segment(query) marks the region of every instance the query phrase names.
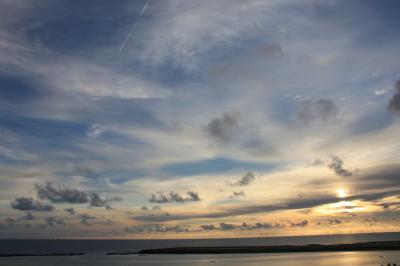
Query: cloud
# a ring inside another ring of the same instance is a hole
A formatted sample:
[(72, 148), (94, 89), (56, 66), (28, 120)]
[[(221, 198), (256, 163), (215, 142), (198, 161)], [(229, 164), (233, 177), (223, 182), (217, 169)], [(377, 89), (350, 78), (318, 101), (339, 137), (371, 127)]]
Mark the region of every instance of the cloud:
[(290, 222), (292, 228), (293, 227), (306, 227), (308, 225), (308, 221), (306, 220), (302, 220), (304, 221), (296, 222)]
[(89, 202), (89, 197), (87, 193), (76, 189), (62, 188), (56, 189), (58, 188), (54, 188), (50, 182), (47, 182), (44, 186), (37, 184), (35, 186), (37, 193), (38, 197), (41, 199), (45, 199), (49, 200), (54, 203), (85, 203)]
[(12, 209), (27, 211), (52, 211), (54, 210), (54, 206), (43, 203), (37, 201), (32, 198), (23, 197), (19, 197), (14, 200), (11, 204)]
[(66, 224), (64, 220), (64, 219), (57, 217), (46, 217), (45, 220), (46, 225), (50, 226), (51, 227), (56, 225), (60, 225), (65, 226)]
[(24, 216), (20, 217), (22, 220), (31, 221), (31, 220), (35, 220), (37, 218), (30, 212), (26, 212), (26, 214)]
[(255, 178), (254, 174), (250, 171), (249, 171), (239, 180), (231, 184), (231, 186), (247, 186), (254, 182)]
[[(45, 199), (49, 200), (54, 203), (68, 203), (75, 204), (88, 203), (92, 207), (102, 207), (111, 208), (108, 204), (109, 200), (101, 198), (101, 196), (94, 192), (89, 192), (81, 191), (76, 189), (64, 188), (56, 188), (48, 181), (44, 186), (37, 184), (35, 186), (37, 194), (40, 199)], [(121, 198), (110, 198), (113, 200)]]
[(188, 191), (185, 193), (189, 196), (187, 197), (183, 197), (179, 194), (173, 191), (170, 192), (170, 193), (166, 195), (159, 193), (158, 195), (152, 194), (151, 198), (150, 198), (149, 202), (154, 203), (170, 203), (175, 202), (179, 203), (192, 202), (201, 201), (201, 199), (198, 193), (192, 191)]
[(124, 231), (128, 233), (157, 233), (174, 232), (176, 233), (189, 232), (189, 229), (179, 225), (173, 226), (152, 225), (149, 226), (147, 225), (143, 225), (145, 226), (136, 226), (128, 227), (124, 228)]
[(79, 215), (78, 216), (80, 220), (80, 223), (85, 226), (90, 226), (93, 225), (89, 222), (97, 219), (97, 217), (89, 215), (90, 214), (84, 213)]
[(308, 99), (301, 102), (298, 110), (296, 115), (299, 121), (306, 123), (317, 121), (328, 122), (332, 122), (338, 120), (338, 108), (332, 100), (326, 99), (322, 99), (314, 100)]
[(338, 157), (339, 156), (334, 155), (330, 155), (330, 156), (332, 160), (331, 162), (328, 166), (328, 168), (333, 170), (334, 171), (336, 175), (343, 177), (348, 177), (353, 175), (353, 173), (343, 168), (343, 160)]
[[(322, 205), (335, 203), (341, 200), (334, 196), (327, 196), (321, 195), (314, 198), (294, 198), (278, 204), (256, 205), (252, 205), (228, 208), (218, 211), (199, 214), (194, 214), (172, 215), (168, 217), (164, 216), (144, 215), (135, 216), (134, 219), (139, 221), (154, 222), (161, 222), (179, 220), (201, 219), (206, 218), (211, 219), (228, 217), (245, 215), (259, 213), (267, 213), (277, 211), (282, 211), (303, 209), (316, 207)], [(357, 200), (374, 201), (386, 197), (400, 194), (400, 190), (397, 189), (389, 191), (381, 192), (367, 192), (346, 197), (347, 201)]]
[[(144, 38), (142, 41), (145, 48), (140, 57), (146, 64), (159, 65), (170, 64), (188, 72), (198, 70), (202, 63), (221, 59), (221, 56), (216, 56), (215, 51), (219, 51), (216, 55), (224, 55), (231, 49), (237, 53), (233, 48), (240, 47), (249, 35), (262, 36), (265, 31), (271, 33), (271, 24), (276, 22), (278, 12), (282, 16), (282, 12), (288, 5), (296, 6), (303, 2), (281, 1), (254, 1), (238, 2), (233, 5), (230, 1), (225, 0), (217, 1), (202, 1), (202, 5), (189, 1), (176, 0), (165, 2), (153, 2), (159, 5), (150, 5), (148, 12), (150, 14), (160, 9), (163, 13), (157, 13), (157, 19), (152, 21), (151, 25), (142, 33)], [(269, 49), (263, 52), (267, 54), (276, 53), (279, 48)], [(293, 19), (288, 19), (293, 23)], [(292, 17), (288, 16), (285, 20)]]
[(400, 202), (396, 202), (392, 201), (393, 202), (385, 202), (377, 204), (377, 205), (381, 207), (385, 210), (399, 210), (400, 208)]
[(400, 80), (398, 80), (395, 85), (396, 92), (395, 93), (390, 100), (388, 106), (388, 110), (394, 113), (399, 115), (400, 113)]
[(276, 223), (275, 224), (271, 223), (260, 223), (258, 222), (254, 224), (250, 224), (244, 222), (241, 224), (220, 223), (218, 225), (210, 224), (202, 225), (200, 226), (201, 230), (206, 231), (212, 231), (217, 230), (221, 231), (242, 230), (264, 230), (278, 228), (284, 228), (285, 226), (284, 224), (280, 224)]
[(100, 136), (100, 135), (106, 131), (106, 128), (102, 125), (97, 123), (92, 125), (87, 129), (86, 134), (86, 136), (90, 138), (96, 138)]
[(111, 207), (107, 204), (107, 200), (103, 199), (96, 193), (91, 193), (90, 198), (90, 206), (95, 207), (106, 207), (108, 209)]
[(15, 218), (7, 217), (5, 220), (9, 227), (10, 225), (11, 227), (15, 225), (19, 222), (24, 221), (31, 221), (36, 220), (36, 217), (30, 212), (26, 212), (26, 214), (22, 216)]
[(234, 114), (228, 113), (224, 113), (222, 117), (212, 119), (208, 124), (206, 128), (206, 130), (209, 136), (210, 136), (222, 144), (228, 144), (233, 138), (238, 128), (238, 116)]
[(75, 208), (68, 208), (64, 209), (64, 210), (71, 215), (74, 215), (76, 213), (74, 209)]
[(238, 192), (234, 191), (232, 193), (229, 197), (231, 199), (242, 196), (245, 196), (244, 190), (243, 192), (242, 190)]

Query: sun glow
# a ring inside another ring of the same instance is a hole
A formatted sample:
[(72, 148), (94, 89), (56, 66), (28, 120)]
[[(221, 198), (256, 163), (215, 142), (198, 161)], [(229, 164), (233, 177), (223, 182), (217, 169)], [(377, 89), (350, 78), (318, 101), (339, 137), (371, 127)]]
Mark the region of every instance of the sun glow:
[(347, 194), (345, 190), (340, 188), (336, 190), (337, 196), (339, 198), (346, 198), (347, 196)]

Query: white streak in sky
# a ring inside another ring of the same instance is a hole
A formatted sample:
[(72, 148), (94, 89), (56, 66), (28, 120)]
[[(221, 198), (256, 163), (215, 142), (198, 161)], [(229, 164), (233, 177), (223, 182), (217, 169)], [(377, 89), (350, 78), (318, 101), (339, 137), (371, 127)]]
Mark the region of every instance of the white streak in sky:
[(121, 45), (119, 51), (123, 51), (122, 50), (124, 47), (127, 40), (129, 40), (129, 39), (133, 32), (136, 27), (137, 24), (139, 20), (144, 13), (148, 6), (150, 2), (150, 0), (148, 0), (143, 7), (140, 13), (136, 19), (130, 30)]

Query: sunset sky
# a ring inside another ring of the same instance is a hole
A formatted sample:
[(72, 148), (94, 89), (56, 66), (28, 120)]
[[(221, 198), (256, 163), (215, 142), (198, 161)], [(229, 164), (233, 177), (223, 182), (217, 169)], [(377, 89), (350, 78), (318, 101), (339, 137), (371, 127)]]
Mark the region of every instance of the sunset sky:
[(400, 2), (395, 0), (370, 1), (351, 0), (262, 0), (246, 1), (224, 0), (138, 0), (134, 1), (0, 0), (0, 238), (191, 238), (268, 236), (400, 231)]

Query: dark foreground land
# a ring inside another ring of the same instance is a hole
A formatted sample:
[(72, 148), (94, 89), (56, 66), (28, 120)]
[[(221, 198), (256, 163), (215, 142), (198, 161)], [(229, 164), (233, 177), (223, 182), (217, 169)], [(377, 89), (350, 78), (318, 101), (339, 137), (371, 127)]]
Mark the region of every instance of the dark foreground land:
[[(287, 245), (277, 246), (248, 246), (226, 247), (180, 247), (172, 248), (150, 249), (141, 250), (138, 254), (223, 254), (232, 253), (230, 254), (239, 253), (281, 253), (304, 252), (313, 252), (348, 251), (375, 251), (400, 250), (400, 241), (384, 241), (382, 242), (372, 242), (362, 243), (346, 244), (324, 245), (316, 245), (294, 246)], [(108, 255), (115, 255), (134, 254), (132, 253), (122, 253), (108, 253)]]
[(85, 255), (85, 253), (32, 253), (34, 254), (26, 253), (17, 253), (15, 254), (0, 254), (0, 257), (22, 257), (33, 256), (38, 257), (38, 256), (42, 257), (47, 256), (78, 256)]

